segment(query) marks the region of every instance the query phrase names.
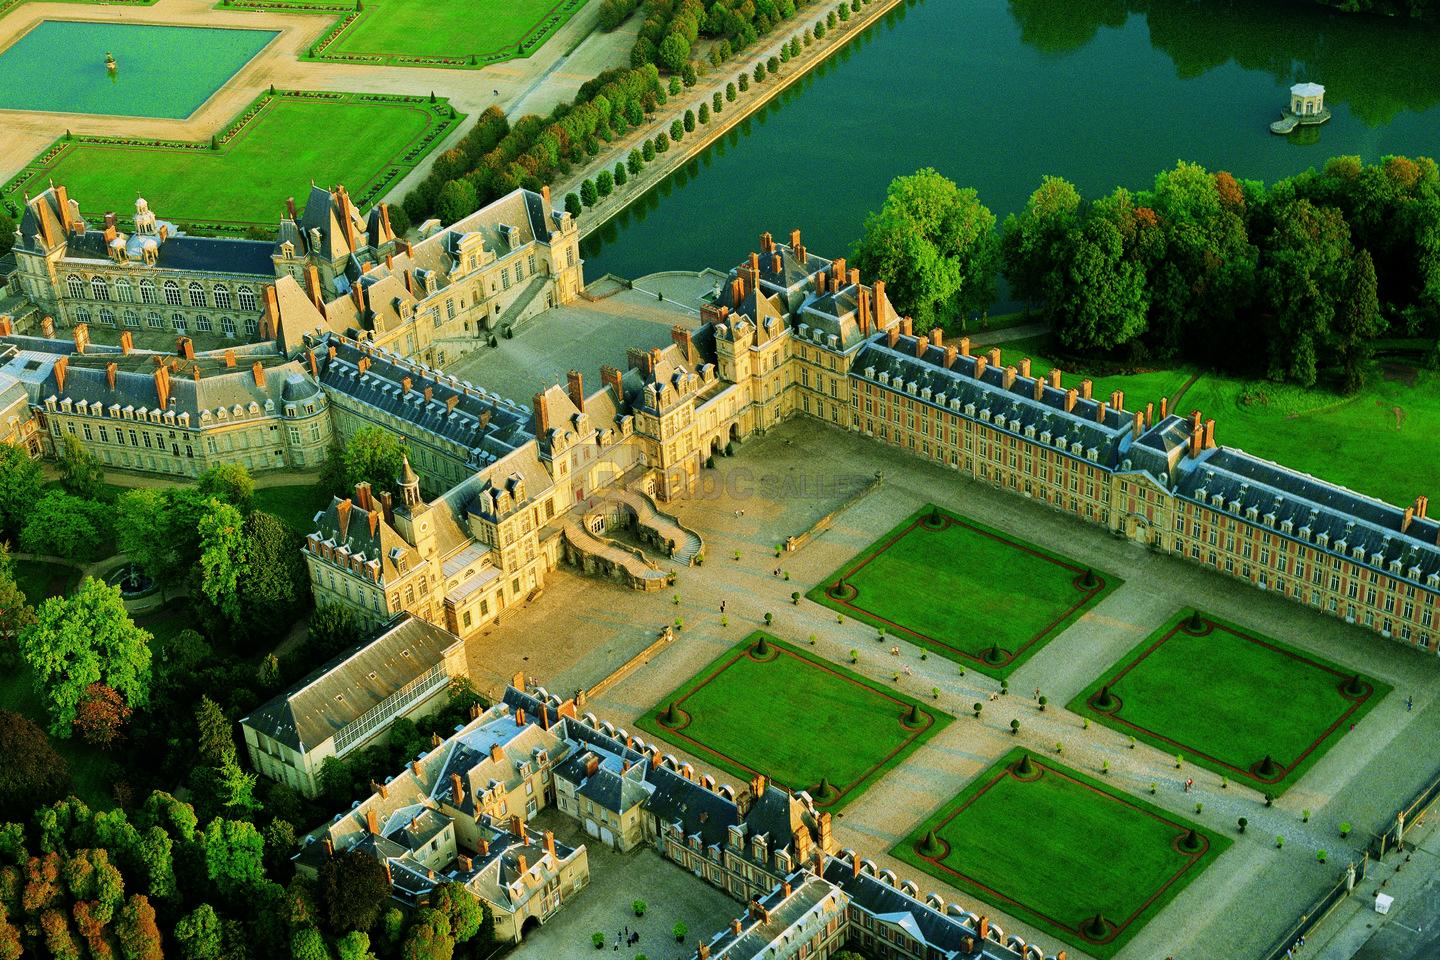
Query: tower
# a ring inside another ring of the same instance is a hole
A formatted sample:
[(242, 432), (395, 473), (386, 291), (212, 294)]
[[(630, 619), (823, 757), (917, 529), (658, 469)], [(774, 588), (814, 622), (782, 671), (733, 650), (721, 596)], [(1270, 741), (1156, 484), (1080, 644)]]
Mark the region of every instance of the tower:
[(402, 501), (407, 510), (413, 513), (421, 506), (420, 481), (418, 476), (413, 469), (406, 454), (403, 458), (403, 468), (399, 483)]

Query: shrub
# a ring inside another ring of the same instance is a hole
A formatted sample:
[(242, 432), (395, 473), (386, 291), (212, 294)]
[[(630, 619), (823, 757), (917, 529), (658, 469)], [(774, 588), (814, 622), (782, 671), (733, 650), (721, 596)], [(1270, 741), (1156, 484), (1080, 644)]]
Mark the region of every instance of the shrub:
[(654, 138), (654, 148), (657, 154), (667, 152), (670, 145), (670, 137), (664, 132), (662, 132)]
[(852, 664), (858, 663), (858, 651), (852, 648), (849, 653), (849, 659)]
[(750, 75), (747, 73), (743, 73), (739, 75), (738, 80), (739, 89), (742, 93), (749, 89), (750, 79)]
[(975, 702), (972, 706), (975, 718), (979, 718), (982, 712), (983, 704), (979, 702)]
[(1242, 816), (1237, 819), (1238, 832), (1243, 834), (1248, 826), (1248, 819)]
[(1302, 809), (1302, 822), (1307, 822), (1310, 818), (1310, 809)]
[(605, 933), (597, 931), (592, 934), (592, 942), (596, 949), (603, 949), (605, 944)]
[(1281, 835), (1277, 835), (1275, 839), (1275, 845), (1277, 849), (1283, 848), (1285, 842), (1285, 838)]
[(602, 198), (609, 196), (614, 191), (614, 181), (613, 174), (608, 170), (602, 170), (598, 175), (596, 179), (596, 188), (599, 196)]
[(673, 927), (672, 932), (677, 942), (683, 942), (688, 933), (688, 929), (686, 925), (683, 921), (677, 921)]
[(777, 74), (779, 70), (780, 64), (778, 57), (772, 55), (766, 62), (766, 72), (771, 75)]
[(712, 96), (711, 113), (717, 115), (723, 110), (724, 96), (720, 91), (716, 91)]
[(1020, 722), (1017, 718), (1010, 721), (1010, 726), (1012, 733), (1018, 735), (1020, 727)]
[(701, 126), (709, 123), (710, 119), (710, 108), (708, 104), (701, 103), (696, 119)]
[(1104, 760), (1106, 761), (1102, 761), (1102, 774), (1108, 775), (1109, 771), (1109, 764), (1108, 760)]
[(642, 900), (636, 899), (632, 904), (632, 908), (635, 916), (639, 917), (643, 916), (646, 910), (646, 903)]
[(1197, 801), (1195, 805), (1195, 812), (1197, 815), (1203, 813), (1203, 802)]
[(1039, 711), (1044, 712), (1045, 708), (1048, 703), (1048, 697), (1043, 695), (1038, 698)]
[(800, 593), (797, 591), (792, 591), (791, 597), (793, 605), (797, 605), (800, 598)]
[(613, 182), (615, 186), (624, 186), (628, 181), (628, 175), (627, 168), (624, 162), (620, 162), (615, 165), (613, 172)]
[(764, 616), (765, 625), (770, 626), (773, 622), (774, 617), (772, 612), (766, 612)]
[(1342, 822), (1339, 824), (1340, 836), (1343, 838), (1348, 837), (1352, 829), (1352, 825), (1348, 822)]
[(757, 63), (753, 73), (753, 78), (756, 83), (760, 83), (764, 81), (766, 74), (765, 65), (762, 63)]
[(1328, 854), (1327, 850), (1322, 848), (1317, 850), (1316, 854), (1317, 862), (1324, 864), (1326, 862)]
[(725, 99), (730, 102), (733, 102), (737, 96), (736, 84), (733, 81), (726, 84), (725, 93)]

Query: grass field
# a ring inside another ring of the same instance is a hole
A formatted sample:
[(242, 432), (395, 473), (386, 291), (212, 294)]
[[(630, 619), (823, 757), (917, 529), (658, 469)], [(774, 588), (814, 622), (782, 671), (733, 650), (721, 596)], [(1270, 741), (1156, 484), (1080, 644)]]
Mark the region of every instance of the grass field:
[[(1063, 387), (1078, 387), (1083, 379), (1092, 379), (1092, 395), (1107, 401), (1114, 390), (1124, 391), (1126, 410), (1143, 409), (1146, 403), (1154, 403), (1157, 411), (1161, 397), (1172, 397), (1180, 391), (1193, 372), (1185, 369), (1162, 369), (1120, 374), (1098, 375), (1086, 369), (1072, 369), (1061, 362)], [(1011, 365), (1028, 356), (1032, 361), (1032, 375), (1046, 375), (1057, 364), (1046, 356), (1054, 348), (1048, 333), (996, 344), (1002, 352), (1002, 365)], [(985, 332), (972, 335), (972, 353), (988, 352), (989, 346), (985, 344)]]
[(228, 125), (219, 148), (163, 141), (123, 143), (115, 139), (78, 137), (58, 142), (6, 185), (7, 198), (19, 205), (26, 190), (33, 196), (51, 182), (64, 183), (93, 219), (109, 210), (132, 211), (136, 196), (143, 195), (160, 217), (207, 232), (236, 231), (252, 225), (272, 228), (282, 214), (287, 196), (303, 203), (312, 182), (324, 185), (344, 184), (363, 207), (385, 186), (421, 160), (458, 121), (445, 101), (430, 103), (427, 97), (363, 99), (355, 93), (265, 97), (259, 111), (235, 133), (240, 118)]
[[(1072, 701), (1068, 708), (1236, 781), (1279, 796), (1391, 690), (1385, 683), (1360, 675), (1360, 693), (1348, 693), (1343, 689), (1354, 673), (1328, 661), (1214, 618), (1204, 617), (1200, 635), (1191, 631), (1189, 611), (1184, 611), (1139, 645)], [(1118, 706), (1103, 709), (1102, 688), (1107, 688)], [(1257, 769), (1268, 754), (1276, 766), (1268, 772)]]
[[(891, 852), (894, 856), (1103, 960), (1113, 955), (1228, 846), (1230, 840), (1049, 760), (1031, 755), (1032, 773), (1019, 775), (1016, 765), (1027, 752), (1017, 748), (985, 772)], [(1179, 842), (1194, 827), (1198, 843), (1187, 851)], [(1105, 933), (1087, 931), (1097, 914), (1105, 920)], [(932, 830), (940, 844), (926, 852), (926, 839)]]
[[(640, 727), (746, 780), (758, 772), (793, 790), (808, 790), (819, 805), (838, 810), (945, 725), (952, 717), (758, 631), (705, 668), (640, 719)], [(758, 655), (755, 646), (762, 636), (770, 649), (768, 655)], [(675, 722), (664, 716), (672, 703), (678, 713)], [(919, 714), (916, 723), (907, 719), (913, 709)], [(820, 790), (822, 779), (829, 784), (829, 791)]]
[[(928, 519), (937, 508), (927, 506), (911, 516), (808, 592), (809, 598), (996, 677), (1006, 676), (1122, 582), (1117, 578), (1094, 570), (1094, 583), (1082, 586), (1087, 567), (942, 509), (943, 529), (931, 529)], [(837, 596), (834, 585), (844, 582)]]
[(314, 514), (329, 505), (330, 497), (313, 484), (298, 484), (255, 488), (251, 502), (253, 508), (273, 514), (302, 536), (314, 530)]

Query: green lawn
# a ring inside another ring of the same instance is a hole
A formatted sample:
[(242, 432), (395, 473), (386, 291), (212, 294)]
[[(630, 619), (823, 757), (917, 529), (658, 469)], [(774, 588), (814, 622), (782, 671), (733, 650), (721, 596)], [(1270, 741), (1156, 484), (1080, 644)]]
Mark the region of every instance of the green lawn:
[(459, 120), (444, 100), (432, 104), (427, 97), (319, 93), (266, 95), (222, 131), (219, 150), (202, 144), (78, 136), (58, 141), (7, 185), (8, 197), (19, 205), (23, 192), (36, 193), (52, 180), (63, 184), (86, 205), (83, 212), (97, 220), (106, 210), (132, 211), (136, 195), (144, 195), (160, 217), (205, 232), (236, 232), (254, 224), (271, 229), (283, 212), (287, 196), (303, 202), (312, 182), (324, 185), (344, 184), (359, 205), (368, 206), (384, 188), (421, 160)]
[[(640, 727), (742, 778), (760, 773), (793, 790), (809, 790), (817, 803), (834, 810), (842, 807), (951, 720), (948, 715), (759, 631), (723, 655), (641, 717)], [(762, 636), (773, 653), (758, 661), (753, 651)], [(677, 723), (664, 716), (672, 703), (679, 714)], [(818, 790), (823, 778), (832, 787), (828, 793)], [(919, 712), (916, 724), (907, 720), (912, 708)]]
[[(1191, 611), (1184, 611), (1150, 636), (1072, 701), (1068, 708), (1225, 776), (1276, 795), (1293, 785), (1324, 753), (1390, 691), (1389, 685), (1362, 675), (1359, 695), (1342, 692), (1354, 671), (1207, 615), (1199, 637), (1189, 627)], [(1101, 687), (1107, 687), (1119, 708), (1101, 710)], [(1266, 776), (1254, 769), (1268, 754), (1278, 767)]]
[[(928, 506), (919, 510), (808, 592), (809, 598), (996, 677), (1005, 677), (1122, 582), (1116, 577), (1096, 570), (1093, 584), (1081, 587), (1088, 568), (1062, 556), (1018, 540), (962, 516)], [(928, 519), (937, 510), (945, 522), (943, 529), (930, 529)], [(834, 586), (843, 580), (838, 596)]]
[(1435, 464), (1440, 457), (1440, 373), (1410, 368), (1391, 368), (1390, 376), (1374, 370), (1365, 389), (1349, 398), (1328, 391), (1206, 375), (1186, 394), (1185, 410), (1197, 408), (1216, 420), (1217, 441), (1400, 506), (1409, 506), (1418, 494), (1440, 495)]
[(37, 606), (45, 599), (52, 596), (62, 596), (68, 594), (79, 581), (79, 571), (70, 566), (37, 560), (17, 559), (14, 563), (15, 580), (32, 606)]
[[(1193, 372), (1186, 369), (1162, 369), (1100, 375), (1086, 369), (1073, 369), (1064, 363), (1058, 363), (1062, 370), (1062, 385), (1067, 388), (1078, 388), (1083, 378), (1092, 380), (1092, 396), (1107, 401), (1114, 390), (1125, 392), (1125, 408), (1131, 411), (1144, 408), (1146, 403), (1153, 403), (1158, 412), (1161, 397), (1173, 397), (1184, 385)], [(1027, 356), (1032, 360), (1031, 375), (1046, 375), (1057, 363), (1046, 357), (1055, 348), (1049, 334), (1039, 335), (995, 344), (1002, 352), (1002, 365), (1014, 365)], [(986, 333), (972, 335), (972, 354), (987, 353), (990, 348), (985, 342)]]
[(330, 496), (311, 483), (256, 488), (252, 498), (252, 508), (274, 514), (302, 536), (314, 531), (314, 514), (329, 505)]
[[(1230, 840), (1050, 760), (1030, 755), (1036, 776), (1021, 780), (1014, 768), (1026, 751), (1017, 748), (980, 776), (892, 851), (893, 855), (947, 883), (984, 900), (1102, 960), (1111, 957), (1230, 844)], [(1099, 914), (1107, 923), (1108, 933), (1098, 937), (1084, 934), (1088, 921)], [(1199, 836), (1199, 848), (1189, 853), (1175, 846), (1193, 827)], [(942, 845), (928, 856), (921, 852), (932, 829)]]

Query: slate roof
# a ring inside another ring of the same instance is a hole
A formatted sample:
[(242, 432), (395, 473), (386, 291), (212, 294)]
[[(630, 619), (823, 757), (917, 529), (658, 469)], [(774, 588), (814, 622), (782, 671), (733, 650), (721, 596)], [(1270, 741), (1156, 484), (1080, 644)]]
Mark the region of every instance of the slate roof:
[[(253, 415), (249, 405), (255, 403), (260, 413), (278, 414), (284, 390), (291, 377), (309, 379), (300, 364), (292, 362), (264, 367), (265, 384), (257, 384), (251, 366), (225, 368), (213, 357), (190, 362), (170, 357), (169, 402), (165, 410), (190, 414), (194, 426), (203, 412), (214, 416), (223, 408), (228, 416), (235, 416), (238, 405), (241, 415)], [(96, 358), (74, 357), (67, 364), (62, 390), (56, 379), (54, 359), (32, 372), (42, 374), (36, 394), (41, 401), (50, 396), (98, 405), (106, 409), (113, 405), (154, 410), (160, 404), (155, 378), (154, 355), (129, 355), (103, 354)], [(114, 390), (109, 385), (105, 365), (110, 362), (119, 363)], [(191, 372), (198, 364), (202, 378), (196, 381)]]
[(678, 823), (686, 837), (698, 834), (705, 847), (724, 842), (731, 826), (740, 823), (739, 809), (735, 802), (705, 788), (662, 765), (651, 764), (646, 773), (646, 780), (654, 789), (646, 803), (646, 810), (663, 825)]
[[(843, 921), (848, 898), (838, 887), (806, 870), (798, 870), (785, 879), (792, 886), (789, 895), (781, 885), (757, 900), (760, 910), (750, 909), (742, 919), (740, 933), (728, 928), (710, 940), (710, 956), (720, 960), (747, 960), (773, 955), (790, 956), (784, 949), (808, 941), (832, 919)], [(783, 952), (776, 954), (769, 949), (775, 945)]]
[(321, 744), (405, 685), (444, 659), (445, 652), (461, 642), (454, 634), (404, 613), (373, 638), (323, 665), (286, 693), (280, 694), (240, 722), (298, 751), (306, 752)]

